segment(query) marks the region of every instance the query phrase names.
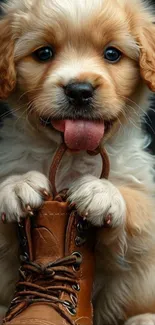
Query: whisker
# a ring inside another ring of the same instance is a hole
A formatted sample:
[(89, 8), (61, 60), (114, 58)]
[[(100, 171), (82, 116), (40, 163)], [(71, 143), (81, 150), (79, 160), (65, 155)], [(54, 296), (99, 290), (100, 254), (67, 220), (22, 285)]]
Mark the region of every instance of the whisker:
[(1, 115), (0, 116), (1, 120), (2, 119), (6, 117), (12, 113), (15, 113), (19, 111), (21, 109), (19, 108), (16, 109), (12, 111), (8, 111), (4, 113)]
[[(141, 108), (143, 107), (141, 107), (134, 101), (129, 98), (128, 98), (124, 96), (121, 97), (135, 105), (137, 108), (141, 110), (144, 115), (148, 116), (148, 113)], [(130, 106), (133, 110), (134, 110), (134, 107)], [(138, 114), (137, 115), (138, 117)]]
[[(152, 126), (152, 122), (150, 116), (149, 118), (148, 112), (144, 111), (136, 102), (124, 96), (121, 97), (135, 105), (143, 114), (143, 118), (142, 116), (141, 121), (144, 122), (152, 131), (154, 135), (155, 133), (155, 131)], [(137, 117), (139, 116), (137, 112), (135, 111), (134, 107), (128, 104), (127, 104), (126, 108), (127, 107), (131, 108), (135, 115), (137, 115)], [(153, 108), (152, 111), (154, 111)], [(150, 123), (147, 122), (150, 121)]]
[(35, 90), (35, 92), (43, 89), (41, 88), (43, 87), (39, 87), (37, 88), (32, 90), (28, 90), (23, 93), (19, 98), (18, 101), (19, 101), (26, 95), (30, 93), (30, 94), (34, 92)]

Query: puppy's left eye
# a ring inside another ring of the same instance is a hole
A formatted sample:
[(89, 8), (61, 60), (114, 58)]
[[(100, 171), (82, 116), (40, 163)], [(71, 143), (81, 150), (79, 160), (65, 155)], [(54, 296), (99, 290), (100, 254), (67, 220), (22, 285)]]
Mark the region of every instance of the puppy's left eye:
[(53, 59), (54, 55), (54, 51), (53, 51), (52, 47), (48, 46), (44, 47), (37, 49), (34, 53), (33, 51), (33, 56), (39, 61), (46, 62), (52, 59)]
[(112, 63), (116, 63), (117, 62), (121, 59), (122, 53), (121, 54), (120, 50), (119, 50), (114, 47), (108, 47), (104, 52), (104, 58), (108, 61)]

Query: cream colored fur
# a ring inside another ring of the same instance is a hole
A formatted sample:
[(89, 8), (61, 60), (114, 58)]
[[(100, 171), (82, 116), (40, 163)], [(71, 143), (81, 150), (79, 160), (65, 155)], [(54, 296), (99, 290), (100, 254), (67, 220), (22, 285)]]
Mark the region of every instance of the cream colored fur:
[[(5, 71), (4, 83), (0, 88), (1, 97), (7, 97), (13, 111), (14, 117), (6, 119), (0, 131), (0, 216), (5, 212), (8, 224), (0, 223), (0, 314), (5, 314), (13, 294), (16, 280), (18, 276), (18, 240), (15, 229), (17, 225), (10, 223), (26, 216), (26, 207), (38, 208), (43, 202), (40, 194), (43, 190), (50, 191), (48, 177), (49, 169), (55, 152), (61, 141), (60, 133), (39, 125), (39, 117), (45, 114), (49, 116), (58, 113), (63, 117), (63, 111), (56, 101), (60, 97), (65, 108), (66, 103), (60, 83), (65, 84), (73, 79), (88, 80), (99, 87), (94, 110), (99, 111), (102, 117), (109, 119), (116, 118), (119, 127), (116, 133), (112, 130), (103, 141), (109, 155), (111, 167), (108, 181), (99, 179), (101, 171), (101, 159), (82, 152), (76, 153), (68, 152), (63, 159), (56, 181), (57, 189), (69, 188), (68, 197), (69, 202), (75, 202), (80, 213), (88, 213), (88, 218), (94, 226), (103, 226), (104, 219), (109, 213), (112, 218), (112, 229), (106, 229), (102, 227), (98, 230), (96, 250), (97, 263), (94, 290), (94, 306), (95, 310), (94, 325), (108, 325), (125, 323), (127, 325), (155, 325), (155, 284), (155, 211), (154, 196), (155, 192), (154, 175), (154, 158), (145, 149), (150, 141), (141, 130), (141, 122), (145, 115), (149, 106), (149, 93), (147, 85), (153, 90), (155, 89), (155, 68), (154, 55), (155, 45), (154, 18), (140, 1), (110, 0), (67, 0), (63, 2), (59, 0), (37, 0), (37, 2), (29, 0), (9, 1), (6, 7), (6, 15), (0, 23), (2, 35), (0, 39), (0, 47), (6, 50), (9, 45), (13, 48), (7, 51), (4, 63), (4, 53), (0, 54), (0, 71)], [(50, 66), (47, 75), (45, 66), (34, 61), (31, 54), (34, 49), (46, 43), (45, 40), (48, 36), (47, 27), (53, 30), (64, 50), (59, 55), (59, 60), (55, 62), (55, 66)], [(99, 53), (110, 42), (120, 48), (124, 54), (121, 62), (115, 65), (106, 65)], [(65, 31), (60, 22), (68, 24), (67, 43), (63, 44)], [(83, 30), (87, 36), (83, 40)], [(102, 27), (105, 34), (100, 34)], [(77, 43), (80, 35), (81, 43)]]

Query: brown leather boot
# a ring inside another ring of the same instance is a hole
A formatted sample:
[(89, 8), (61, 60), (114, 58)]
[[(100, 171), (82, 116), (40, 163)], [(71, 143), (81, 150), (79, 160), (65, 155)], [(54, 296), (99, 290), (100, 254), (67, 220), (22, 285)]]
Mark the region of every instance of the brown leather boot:
[(56, 201), (46, 202), (38, 215), (33, 219), (27, 219), (24, 227), (20, 229), (26, 232), (21, 234), (21, 238), (25, 248), (22, 257), (23, 262), (20, 269), (21, 278), (17, 285), (17, 290), (9, 311), (4, 321), (5, 325), (27, 325), (31, 324), (36, 325), (58, 325), (73, 324), (88, 325), (92, 324), (92, 313), (91, 296), (93, 280), (94, 264), (94, 256), (90, 240), (86, 242), (85, 231), (84, 226), (85, 222), (75, 215), (74, 211), (68, 214), (68, 206), (66, 202), (58, 202)]
[[(21, 256), (22, 262), (20, 270), (20, 279), (16, 287), (16, 293), (6, 317), (2, 323), (6, 325), (67, 325), (71, 324), (86, 325), (91, 325), (93, 322), (93, 311), (91, 302), (94, 270), (94, 256), (93, 247), (94, 229), (89, 229), (87, 221), (83, 220), (77, 213), (74, 207), (70, 208), (66, 200), (66, 195), (62, 193), (61, 195), (57, 195), (54, 200), (49, 200), (45, 202), (43, 206), (35, 217), (26, 219), (24, 223), (20, 225), (20, 229), (21, 247), (23, 251)], [(56, 170), (63, 153), (59, 151), (53, 163), (52, 168), (55, 172), (50, 177), (51, 181), (55, 179)]]

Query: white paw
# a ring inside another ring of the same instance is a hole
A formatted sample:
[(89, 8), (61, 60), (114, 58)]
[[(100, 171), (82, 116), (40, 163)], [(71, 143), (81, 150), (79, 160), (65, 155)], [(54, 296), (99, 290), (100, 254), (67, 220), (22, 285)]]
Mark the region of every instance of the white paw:
[(8, 177), (0, 186), (0, 218), (4, 221), (9, 222), (16, 221), (20, 221), (20, 219), (29, 215), (33, 215), (33, 209), (39, 208), (43, 202), (43, 201), (50, 191), (50, 185), (48, 179), (41, 173), (35, 171), (31, 171), (23, 175), (15, 176)]
[(127, 321), (126, 321), (124, 325), (155, 325), (155, 314), (151, 314), (147, 313), (149, 314), (142, 314), (131, 318)]
[(126, 210), (126, 205), (124, 200), (121, 194), (117, 188), (107, 180), (99, 179), (90, 175), (82, 177), (78, 180), (74, 182), (68, 192), (68, 200), (71, 204), (75, 204), (79, 214), (81, 215), (85, 215), (93, 225), (97, 226), (101, 226), (110, 220), (109, 226), (116, 227), (123, 223), (125, 218)]

